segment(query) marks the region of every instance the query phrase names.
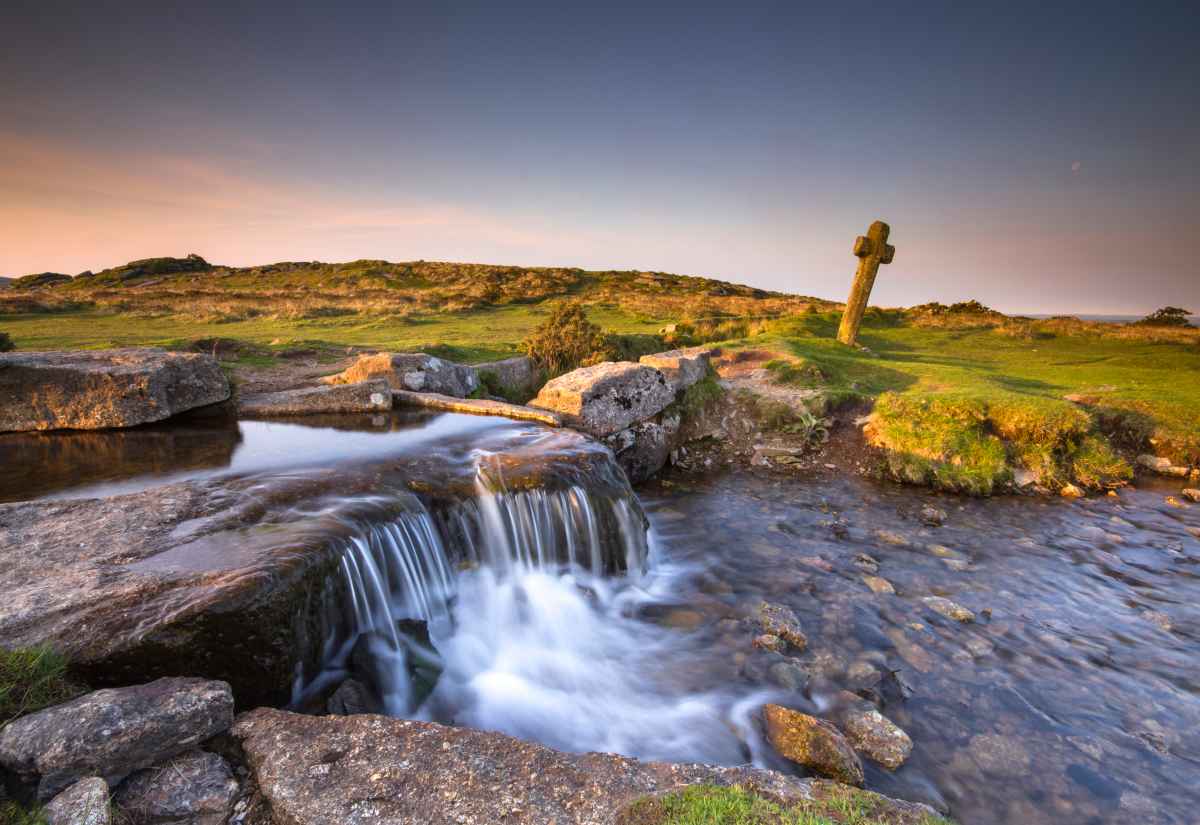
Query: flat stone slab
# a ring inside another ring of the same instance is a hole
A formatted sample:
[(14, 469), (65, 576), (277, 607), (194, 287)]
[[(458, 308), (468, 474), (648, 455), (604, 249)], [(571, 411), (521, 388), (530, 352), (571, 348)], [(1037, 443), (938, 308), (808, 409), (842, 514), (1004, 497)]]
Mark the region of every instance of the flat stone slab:
[(473, 368), (480, 380), (480, 386), (484, 384), (483, 377), (485, 373), (490, 373), (499, 384), (506, 397), (518, 397), (525, 400), (534, 394), (540, 379), (540, 371), (533, 359), (527, 356), (516, 356), (511, 358), (473, 365)]
[(642, 356), (639, 363), (658, 369), (665, 375), (677, 392), (686, 389), (704, 378), (708, 373), (711, 357), (718, 352), (714, 348), (698, 346)]
[(261, 799), (275, 821), (298, 825), (364, 825), (388, 822), (452, 823), (611, 824), (623, 807), (637, 798), (694, 784), (737, 785), (783, 800), (811, 799), (812, 782), (761, 769), (644, 762), (619, 755), (566, 753), (497, 733), (372, 715), (313, 717), (265, 708), (241, 715), (230, 732), (241, 744)]
[(327, 384), (351, 384), (378, 378), (384, 378), (392, 389), (437, 393), (462, 398), (471, 394), (480, 386), (475, 368), (448, 361), (423, 353), (378, 353), (363, 355), (342, 373), (323, 379)]
[(169, 352), (151, 347), (92, 351), (20, 352), (0, 354), (0, 432), (66, 429), (96, 429), (129, 427), (162, 420), (185, 411), (225, 401), (231, 396), (229, 382), (215, 359), (206, 354)]
[(553, 379), (544, 386), (530, 406), (552, 410), (562, 414), (567, 424), (597, 437), (604, 437), (658, 414), (674, 400), (675, 390), (660, 371), (646, 365), (627, 362), (606, 362), (582, 368)]
[(563, 417), (551, 411), (538, 409), (528, 406), (513, 404), (485, 399), (465, 399), (434, 393), (415, 392), (403, 390), (391, 390), (395, 405), (422, 408), (477, 415), (505, 417), (520, 420), (533, 421), (557, 427), (563, 426)]
[(386, 380), (376, 379), (352, 384), (310, 387), (292, 390), (254, 395), (239, 399), (238, 406), (239, 415), (250, 417), (293, 416), (324, 414), (386, 412), (392, 408), (391, 390)]
[(36, 798), (46, 802), (83, 777), (100, 775), (112, 786), (134, 771), (149, 767), (189, 749), (229, 728), (233, 721), (233, 697), (228, 683), (194, 678), (164, 678), (143, 685), (96, 691), (68, 702), (17, 719), (0, 730), (0, 764), (27, 786), (36, 786)]

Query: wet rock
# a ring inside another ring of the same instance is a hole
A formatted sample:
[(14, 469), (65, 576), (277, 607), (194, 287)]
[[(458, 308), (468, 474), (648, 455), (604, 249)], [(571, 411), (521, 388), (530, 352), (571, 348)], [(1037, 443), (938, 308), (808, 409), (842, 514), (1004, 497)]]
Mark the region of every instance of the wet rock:
[(544, 386), (530, 405), (562, 413), (570, 425), (597, 437), (607, 436), (658, 414), (674, 400), (674, 391), (662, 373), (648, 366), (624, 362), (607, 362), (582, 368), (553, 379)]
[(867, 575), (862, 577), (862, 580), (871, 591), (876, 594), (883, 594), (888, 595), (895, 594), (895, 590), (892, 584), (887, 580), (877, 576)]
[(766, 650), (783, 654), (787, 649), (787, 642), (775, 635), (771, 634), (762, 634), (754, 638), (752, 645), (757, 649)]
[(1200, 503), (1200, 489), (1192, 488), (1186, 488), (1181, 491), (1181, 495), (1188, 500), (1194, 503)]
[(893, 531), (887, 530), (876, 530), (873, 535), (881, 542), (888, 545), (899, 547), (907, 547), (911, 546), (911, 542), (905, 537)]
[(768, 679), (774, 684), (783, 689), (798, 692), (804, 692), (809, 682), (809, 673), (805, 668), (795, 661), (782, 661), (771, 664), (767, 671)]
[(670, 453), (670, 440), (673, 430), (671, 426), (652, 421), (645, 421), (636, 424), (602, 439), (612, 450), (614, 455), (631, 482), (636, 484), (649, 479), (656, 475), (667, 463)]
[(807, 638), (801, 629), (799, 621), (794, 612), (785, 605), (763, 601), (755, 609), (753, 619), (763, 633), (773, 635), (778, 637), (799, 650), (804, 650), (807, 645)]
[(983, 772), (997, 776), (1014, 779), (1027, 776), (1031, 763), (1030, 754), (1021, 741), (1016, 737), (997, 734), (977, 734), (970, 739), (967, 749), (971, 757)]
[(647, 762), (611, 754), (566, 753), (497, 733), (379, 716), (315, 717), (262, 708), (239, 717), (231, 733), (240, 743), (261, 802), (269, 809), (273, 821), (297, 825), (367, 825), (371, 823), (421, 823), (425, 825), (489, 823), (581, 825), (613, 821), (618, 811), (636, 798), (693, 784), (737, 785), (784, 801), (810, 795), (814, 783), (761, 769)]
[(1074, 484), (1068, 483), (1061, 488), (1060, 495), (1066, 498), (1081, 498), (1086, 495), (1085, 491), (1081, 488)]
[(1173, 627), (1170, 617), (1166, 614), (1160, 611), (1147, 609), (1140, 612), (1141, 617), (1164, 631), (1169, 632), (1173, 629)]
[(111, 818), (109, 804), (109, 788), (104, 779), (97, 777), (88, 777), (75, 782), (58, 794), (45, 806), (43, 813), (46, 825), (109, 825)]
[(932, 657), (923, 647), (909, 639), (902, 628), (892, 628), (887, 631), (887, 635), (894, 645), (897, 652), (906, 663), (921, 673), (929, 673), (933, 668), (934, 663)]
[(699, 346), (642, 356), (638, 362), (661, 371), (676, 392), (686, 389), (704, 378), (708, 373), (711, 356), (717, 351), (709, 347)]
[(0, 764), (26, 786), (36, 786), (37, 799), (47, 800), (83, 776), (100, 774), (114, 786), (130, 773), (168, 759), (227, 729), (233, 721), (233, 696), (227, 683), (193, 678), (164, 678), (144, 685), (96, 691), (69, 702), (18, 719), (0, 730)]
[(845, 714), (843, 725), (846, 736), (855, 749), (872, 760), (892, 770), (896, 769), (906, 761), (912, 750), (913, 744), (910, 738), (905, 732), (876, 710), (852, 710)]
[(220, 755), (193, 749), (164, 764), (135, 773), (122, 783), (114, 796), (114, 802), (126, 817), (139, 825), (224, 825), (239, 794), (239, 786), (229, 766)]
[(924, 604), (936, 612), (948, 618), (961, 623), (970, 623), (975, 621), (975, 614), (971, 611), (947, 598), (935, 596), (929, 596), (921, 599)]
[(541, 371), (530, 356), (517, 356), (511, 358), (478, 364), (473, 367), (480, 385), (493, 390), (498, 389), (507, 398), (523, 401), (533, 396), (541, 379)]
[(856, 567), (865, 572), (872, 575), (878, 572), (880, 565), (879, 561), (870, 555), (859, 553), (854, 557), (853, 562)]
[(680, 629), (689, 630), (693, 630), (701, 625), (704, 620), (704, 615), (698, 611), (687, 609), (672, 609), (663, 618), (661, 623), (665, 626)]
[(379, 712), (379, 703), (367, 686), (355, 679), (346, 679), (338, 687), (326, 702), (327, 712), (332, 715), (348, 715)]
[(940, 560), (945, 567), (956, 572), (964, 572), (970, 569), (970, 563), (964, 559), (944, 558)]
[(862, 787), (864, 780), (862, 764), (853, 749), (839, 730), (829, 722), (778, 705), (768, 704), (762, 709), (768, 740), (780, 755), (821, 775), (843, 783)]
[(946, 521), (947, 517), (946, 511), (928, 504), (920, 508), (919, 517), (922, 523), (931, 526), (940, 526)]
[(961, 558), (961, 554), (946, 546), (939, 544), (926, 544), (926, 550), (932, 554), (940, 558)]
[(327, 384), (352, 384), (375, 379), (384, 379), (392, 389), (434, 393), (461, 398), (471, 395), (480, 385), (474, 368), (454, 363), (423, 353), (379, 353), (360, 356), (351, 367), (339, 374), (323, 379)]
[(1158, 802), (1146, 795), (1131, 790), (1122, 792), (1119, 800), (1118, 807), (1125, 816), (1133, 817), (1132, 821), (1151, 822), (1157, 821), (1160, 816), (1160, 810)]
[(238, 414), (249, 417), (290, 416), (319, 414), (364, 413), (388, 411), (392, 409), (392, 393), (387, 381), (379, 379), (351, 384), (311, 387), (279, 392), (248, 396), (238, 399)]
[(16, 352), (0, 354), (0, 432), (66, 429), (84, 430), (129, 427), (162, 420), (185, 411), (226, 401), (231, 393), (228, 381), (216, 360), (209, 355), (170, 352), (149, 348), (59, 352)]
[(859, 660), (852, 663), (847, 669), (846, 676), (848, 684), (856, 690), (873, 687), (881, 681), (882, 675), (878, 668), (871, 661)]

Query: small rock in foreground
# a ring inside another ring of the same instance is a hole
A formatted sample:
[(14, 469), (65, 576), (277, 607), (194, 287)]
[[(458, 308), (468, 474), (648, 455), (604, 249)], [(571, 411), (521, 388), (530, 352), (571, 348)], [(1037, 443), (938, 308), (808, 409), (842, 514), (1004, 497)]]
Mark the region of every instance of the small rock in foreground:
[(43, 812), (47, 825), (110, 825), (111, 819), (109, 804), (109, 788), (106, 782), (98, 777), (88, 777), (74, 783), (53, 798), (46, 806)]
[(763, 707), (763, 716), (769, 741), (780, 755), (821, 775), (844, 783), (861, 787), (865, 783), (862, 764), (854, 750), (833, 724), (806, 714), (777, 705), (769, 704)]
[(847, 714), (844, 721), (845, 734), (854, 748), (879, 764), (893, 770), (903, 764), (911, 753), (913, 746), (912, 740), (905, 732), (876, 710), (852, 711)]
[(1186, 488), (1181, 491), (1182, 496), (1192, 502), (1196, 503), (1200, 503), (1200, 489), (1192, 488)]
[(194, 750), (177, 757), (165, 764), (137, 772), (122, 783), (114, 797), (116, 805), (134, 823), (186, 823), (190, 825), (224, 825), (240, 790), (228, 764), (217, 754)]

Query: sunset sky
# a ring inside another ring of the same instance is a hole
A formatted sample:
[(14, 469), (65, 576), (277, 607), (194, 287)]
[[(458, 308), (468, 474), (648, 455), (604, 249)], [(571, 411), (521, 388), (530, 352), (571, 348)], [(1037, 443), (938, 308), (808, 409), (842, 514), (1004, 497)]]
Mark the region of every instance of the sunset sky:
[(1005, 311), (1141, 313), (1169, 303), (1200, 311), (1200, 29), (1194, 3), (852, 3), (310, 3), (18, 2), (0, 13), (0, 275), (96, 270), (137, 258), (195, 252), (218, 264), (245, 265), (283, 260), (420, 259), (663, 271), (714, 276), (769, 288), (841, 299), (853, 273), (852, 243), (873, 219), (889, 221), (897, 255), (880, 276), (874, 301), (891, 305), (976, 298)]

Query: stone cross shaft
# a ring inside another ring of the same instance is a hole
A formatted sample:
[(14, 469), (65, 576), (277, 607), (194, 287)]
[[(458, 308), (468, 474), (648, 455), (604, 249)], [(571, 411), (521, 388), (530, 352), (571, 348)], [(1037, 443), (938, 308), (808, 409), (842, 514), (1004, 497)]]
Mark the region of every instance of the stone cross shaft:
[(890, 231), (888, 224), (877, 220), (870, 227), (866, 236), (859, 236), (856, 240), (853, 251), (859, 262), (852, 288), (838, 331), (838, 340), (844, 344), (853, 346), (856, 342), (860, 325), (867, 306), (880, 264), (890, 264), (894, 258), (895, 248), (887, 242)]

